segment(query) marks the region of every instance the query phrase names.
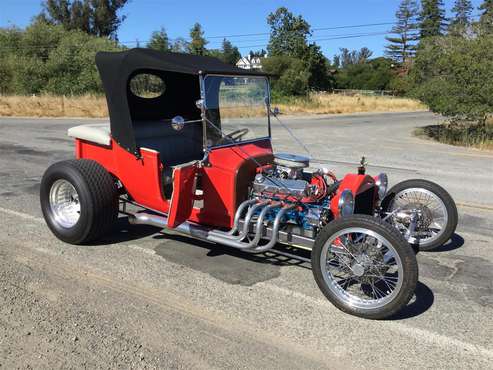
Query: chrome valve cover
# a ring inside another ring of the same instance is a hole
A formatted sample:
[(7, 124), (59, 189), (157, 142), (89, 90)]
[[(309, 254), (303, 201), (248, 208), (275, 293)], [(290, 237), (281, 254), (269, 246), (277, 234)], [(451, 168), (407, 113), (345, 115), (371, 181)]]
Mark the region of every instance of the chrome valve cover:
[(291, 195), (297, 197), (302, 197), (309, 196), (311, 192), (310, 184), (306, 181), (302, 180), (290, 179), (283, 179), (275, 177), (271, 177), (260, 174), (257, 174), (254, 180), (253, 184), (253, 188), (256, 193), (274, 195), (272, 194), (287, 195)]

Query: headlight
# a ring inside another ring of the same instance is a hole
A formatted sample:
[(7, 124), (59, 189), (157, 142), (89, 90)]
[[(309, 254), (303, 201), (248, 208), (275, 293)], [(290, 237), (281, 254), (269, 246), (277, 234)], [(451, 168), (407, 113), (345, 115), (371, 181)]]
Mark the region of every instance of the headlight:
[(346, 189), (341, 193), (338, 204), (339, 211), (341, 216), (348, 216), (353, 214), (354, 212), (354, 198), (352, 193), (350, 190)]
[(385, 196), (387, 192), (388, 184), (388, 178), (386, 174), (384, 173), (380, 173), (375, 179), (375, 183), (378, 188), (378, 195), (380, 200), (382, 200)]

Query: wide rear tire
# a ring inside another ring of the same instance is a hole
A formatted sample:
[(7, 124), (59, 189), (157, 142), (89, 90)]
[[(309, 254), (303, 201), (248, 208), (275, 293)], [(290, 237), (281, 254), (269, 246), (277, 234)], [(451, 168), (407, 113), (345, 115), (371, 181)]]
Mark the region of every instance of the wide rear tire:
[(410, 300), (414, 293), (418, 279), (418, 267), (414, 251), (400, 233), (391, 226), (377, 218), (364, 215), (353, 215), (330, 222), (318, 235), (312, 250), (312, 269), (314, 277), (319, 287), (328, 300), (342, 311), (357, 316), (369, 319), (385, 319), (399, 312)]
[(110, 232), (118, 217), (118, 194), (115, 182), (111, 175), (100, 164), (91, 160), (83, 159), (79, 160), (69, 160), (56, 163), (47, 169), (41, 181), (40, 196), (41, 207), (46, 223), (55, 236), (62, 241), (73, 244), (84, 244), (92, 242)]

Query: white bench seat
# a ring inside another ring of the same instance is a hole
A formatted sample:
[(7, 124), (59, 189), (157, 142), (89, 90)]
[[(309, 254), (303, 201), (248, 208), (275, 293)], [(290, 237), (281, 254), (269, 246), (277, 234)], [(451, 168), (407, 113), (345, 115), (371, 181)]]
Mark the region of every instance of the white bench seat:
[(111, 146), (111, 138), (110, 123), (96, 123), (94, 124), (89, 124), (77, 126), (68, 129), (68, 136), (71, 137), (87, 141), (101, 145), (107, 146)]

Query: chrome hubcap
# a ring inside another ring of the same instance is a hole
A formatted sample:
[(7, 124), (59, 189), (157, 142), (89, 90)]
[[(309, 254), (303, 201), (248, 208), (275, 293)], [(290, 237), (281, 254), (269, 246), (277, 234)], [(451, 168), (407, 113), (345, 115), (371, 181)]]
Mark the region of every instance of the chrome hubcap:
[[(394, 224), (401, 232), (405, 234), (410, 243), (418, 243), (424, 246), (432, 243), (444, 233), (448, 220), (448, 214), (444, 203), (436, 194), (428, 190), (421, 188), (408, 188), (396, 194), (388, 211), (395, 214), (392, 218)], [(410, 221), (414, 214), (416, 218), (412, 232), (409, 233)]]
[(80, 217), (80, 206), (78, 193), (72, 184), (66, 180), (60, 179), (54, 182), (50, 190), (49, 198), (50, 206), (55, 222), (64, 228), (71, 228), (77, 223)]
[(381, 307), (392, 301), (399, 292), (403, 283), (403, 264), (395, 248), (382, 236), (374, 231), (363, 228), (350, 228), (342, 230), (335, 234), (326, 242), (322, 251), (321, 268), (324, 279), (328, 287), (340, 300), (353, 307), (365, 309), (373, 309)]

